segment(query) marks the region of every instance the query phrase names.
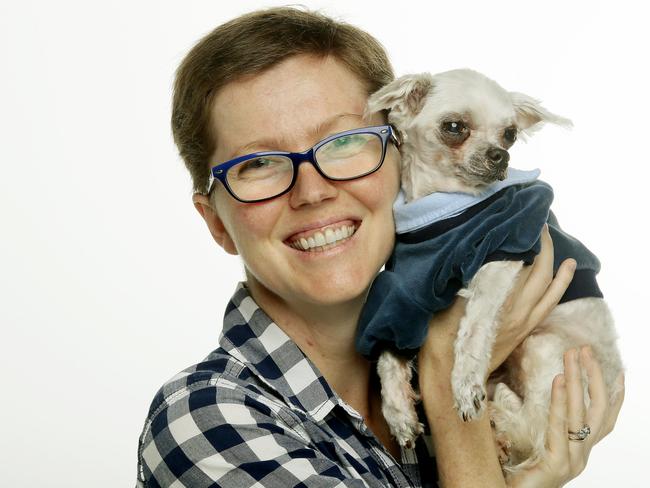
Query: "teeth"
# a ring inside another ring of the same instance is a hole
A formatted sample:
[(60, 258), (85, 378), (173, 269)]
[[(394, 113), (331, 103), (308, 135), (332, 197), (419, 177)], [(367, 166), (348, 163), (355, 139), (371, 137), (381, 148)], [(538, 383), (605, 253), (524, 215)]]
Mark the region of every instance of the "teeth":
[(319, 231), (308, 237), (303, 237), (289, 244), (290, 246), (298, 250), (308, 251), (313, 249), (318, 250), (323, 250), (322, 248), (327, 245), (332, 244), (349, 237), (355, 232), (355, 227), (353, 226), (343, 226), (337, 229), (327, 228), (324, 233)]
[(323, 246), (327, 244), (327, 242), (324, 235), (320, 232), (316, 232), (314, 235), (314, 239), (318, 247), (319, 246)]

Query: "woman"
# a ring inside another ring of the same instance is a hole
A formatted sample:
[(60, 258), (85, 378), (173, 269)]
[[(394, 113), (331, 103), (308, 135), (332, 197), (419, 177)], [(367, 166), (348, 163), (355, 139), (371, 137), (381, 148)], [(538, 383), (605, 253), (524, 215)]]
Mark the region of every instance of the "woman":
[[(370, 283), (388, 257), (393, 245), (392, 204), (399, 187), (398, 153), (393, 135), (381, 116), (366, 121), (362, 116), (368, 95), (394, 78), (383, 48), (368, 34), (320, 15), (284, 7), (250, 14), (222, 25), (198, 43), (183, 61), (177, 74), (172, 125), (176, 142), (192, 176), (196, 193), (193, 200), (216, 242), (229, 253), (242, 256), (248, 281), (238, 287), (226, 311), (219, 349), (166, 383), (154, 400), (140, 440), (138, 486), (434, 486), (437, 476), (443, 486), (505, 486), (487, 416), (465, 425), (452, 407), (449, 381), (455, 332), (464, 307), (461, 301), (432, 320), (427, 341), (419, 354), (419, 384), (435, 462), (430, 458), (422, 437), (412, 449), (400, 449), (390, 435), (380, 408), (380, 394), (373, 365), (354, 350), (355, 327)], [(560, 486), (582, 471), (592, 445), (612, 429), (622, 400), (610, 408), (602, 397), (604, 389), (598, 367), (586, 350), (565, 355), (565, 374), (554, 379), (547, 458), (535, 468), (508, 482), (510, 486)], [(492, 366), (494, 370), (558, 301), (572, 276), (571, 262), (565, 262), (552, 280), (552, 244), (545, 234), (541, 253), (522, 278), (503, 315)], [(585, 421), (593, 432), (584, 442), (568, 441), (567, 430)], [(590, 377), (591, 406), (585, 410), (580, 385), (581, 364)]]

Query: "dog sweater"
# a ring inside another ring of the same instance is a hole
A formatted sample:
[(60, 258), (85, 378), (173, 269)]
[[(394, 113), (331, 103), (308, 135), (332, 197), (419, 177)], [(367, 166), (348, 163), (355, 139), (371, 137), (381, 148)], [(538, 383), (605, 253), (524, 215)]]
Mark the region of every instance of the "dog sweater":
[(478, 197), (457, 193), (434, 193), (406, 205), (401, 195), (394, 207), (397, 233), (395, 248), (384, 269), (373, 282), (360, 317), (356, 342), (357, 351), (374, 360), (382, 350), (389, 349), (406, 356), (412, 356), (424, 342), (430, 317), (451, 305), (458, 291), (466, 286), (484, 263), (500, 260), (520, 260), (529, 266), (540, 251), (542, 225), (548, 224), (554, 247), (554, 271), (564, 259), (571, 257), (577, 260), (576, 272), (560, 303), (583, 297), (603, 297), (595, 278), (601, 267), (597, 257), (576, 239), (562, 231), (550, 208), (553, 198), (552, 187), (537, 179), (538, 171), (527, 172), (511, 169), (506, 180), (492, 185)]

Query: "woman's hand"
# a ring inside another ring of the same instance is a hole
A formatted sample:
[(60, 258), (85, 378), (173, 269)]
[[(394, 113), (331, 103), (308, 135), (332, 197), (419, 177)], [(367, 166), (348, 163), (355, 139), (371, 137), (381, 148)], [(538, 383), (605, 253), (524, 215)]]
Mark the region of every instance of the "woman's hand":
[[(534, 466), (515, 475), (508, 480), (508, 486), (541, 488), (546, 487), (560, 487), (579, 474), (585, 468), (592, 446), (612, 431), (624, 400), (624, 377), (622, 373), (617, 380), (621, 388), (619, 394), (610, 403), (599, 363), (592, 357), (590, 347), (586, 346), (579, 351), (575, 349), (568, 350), (564, 356), (565, 373), (556, 376), (553, 381), (546, 446), (546, 456)], [(568, 431), (577, 432), (586, 424), (590, 427), (591, 432), (584, 441), (573, 441), (568, 439)], [(590, 399), (589, 409), (585, 407), (582, 382), (582, 370), (586, 371), (589, 384), (588, 390)]]
[[(525, 266), (517, 277), (517, 282), (502, 308), (499, 318), (500, 322), (491, 356), (489, 372), (494, 371), (549, 313), (558, 303), (572, 279), (575, 268), (575, 260), (569, 259), (563, 262), (553, 279), (553, 265), (554, 259), (553, 244), (546, 225), (541, 233), (541, 250), (531, 266)], [(431, 321), (426, 341), (420, 351), (421, 363), (425, 359), (441, 366), (450, 366), (453, 362), (453, 346), (457, 333), (460, 320), (464, 314), (465, 300), (458, 296), (454, 304), (444, 311), (435, 315)]]
[[(418, 353), (418, 368), (420, 392), (434, 443), (439, 475), (443, 486), (455, 487), (474, 486), (489, 487), (506, 486), (498, 460), (488, 416), (484, 415), (473, 422), (462, 422), (455, 409), (450, 379), (454, 361), (453, 352), (459, 324), (465, 312), (465, 300), (459, 297), (452, 306), (432, 318), (426, 340)], [(490, 371), (495, 370), (547, 315), (557, 304), (564, 293), (573, 276), (574, 260), (565, 261), (553, 279), (553, 246), (547, 227), (542, 232), (541, 251), (532, 266), (525, 267), (518, 276), (518, 282), (501, 310), (499, 327), (491, 358)]]
[(554, 255), (553, 244), (546, 224), (541, 235), (541, 250), (531, 266), (525, 266), (520, 273), (512, 292), (502, 307), (497, 335), (492, 351), (489, 372), (493, 372), (532, 331), (536, 326), (540, 324), (559, 302), (572, 280), (576, 265), (575, 259), (564, 260), (553, 279), (553, 271)]

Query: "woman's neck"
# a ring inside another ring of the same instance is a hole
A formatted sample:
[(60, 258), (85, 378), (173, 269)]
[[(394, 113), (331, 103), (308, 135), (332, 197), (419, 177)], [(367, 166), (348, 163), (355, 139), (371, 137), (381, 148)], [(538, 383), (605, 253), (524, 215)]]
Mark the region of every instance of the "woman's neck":
[(394, 457), (399, 460), (400, 454), (399, 446), (391, 435), (381, 410), (381, 401), (379, 380), (373, 371), (374, 365), (355, 350), (355, 342), (357, 323), (363, 304), (363, 300), (332, 306), (316, 306), (297, 303), (289, 303), (270, 292), (254, 280), (249, 279), (248, 283), (251, 294), (257, 303), (269, 316), (300, 348), (310, 360), (314, 363), (330, 386), (342, 399), (362, 416), (369, 427)]
[(356, 351), (355, 342), (357, 323), (363, 304), (363, 297), (348, 302), (331, 305), (324, 305), (286, 301), (254, 280), (249, 279), (248, 284), (252, 297), (265, 312), (299, 347), (316, 366), (329, 384), (343, 400), (365, 417), (371, 412), (369, 397), (371, 363)]

